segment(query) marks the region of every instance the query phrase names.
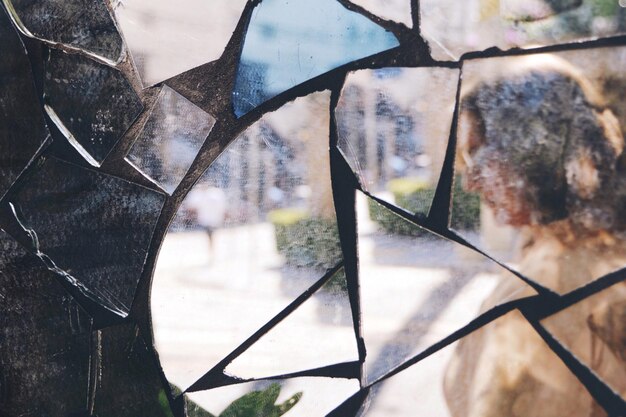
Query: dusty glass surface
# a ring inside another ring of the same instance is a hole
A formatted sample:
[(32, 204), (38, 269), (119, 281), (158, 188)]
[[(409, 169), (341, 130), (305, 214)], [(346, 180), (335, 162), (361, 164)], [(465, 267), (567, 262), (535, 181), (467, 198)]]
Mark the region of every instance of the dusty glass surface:
[[(90, 368), (89, 364), (91, 320), (63, 288), (56, 278), (37, 257), (29, 253), (4, 231), (0, 230), (0, 320), (0, 368), (2, 372), (2, 394), (0, 398), (0, 412), (4, 415), (42, 415), (61, 416), (86, 410)], [(33, 401), (32, 393), (37, 393), (37, 401)]]
[(4, 10), (0, 10), (0, 39), (3, 55), (0, 61), (0, 79), (2, 83), (0, 90), (0, 198), (4, 195), (38, 150), (45, 142), (49, 135), (39, 103), (32, 72), (25, 48)]
[(412, 27), (411, 4), (411, 0), (351, 0), (351, 2), (362, 7), (368, 11), (382, 18), (383, 19), (390, 20), (402, 23), (409, 27)]
[[(301, 98), (264, 117), (239, 136), (212, 164), (199, 182), (189, 193), (175, 217), (163, 244), (156, 269), (152, 292), (152, 313), (156, 345), (166, 374), (171, 382), (185, 388), (190, 385), (285, 307), (296, 297), (342, 260), (331, 188), (328, 144), (329, 92), (323, 92)], [(322, 313), (313, 319), (324, 325)], [(278, 360), (266, 357), (266, 364)]]
[[(517, 416), (521, 417), (575, 415), (603, 415), (591, 396), (518, 311), (513, 311), (417, 363), (379, 385), (374, 387), (370, 400), (369, 409), (361, 411), (360, 415), (370, 417), (408, 417), (418, 415), (435, 415), (439, 417), (483, 416)], [(409, 386), (413, 395), (406, 393)]]
[(98, 167), (144, 108), (141, 101), (128, 81), (120, 71), (76, 54), (72, 55), (56, 50), (52, 50), (46, 66), (44, 93), (47, 113), (72, 146), (93, 166)]
[[(340, 271), (299, 308), (266, 334), (250, 348), (225, 368), (228, 374), (244, 378), (255, 378), (292, 373), (318, 368), (335, 364), (359, 360), (352, 316), (352, 312), (344, 272)], [(259, 360), (259, 358), (272, 358), (268, 360)]]
[(31, 231), (34, 249), (49, 267), (82, 293), (117, 314), (124, 316), (129, 312), (155, 226), (164, 203), (164, 195), (118, 178), (93, 171), (53, 158), (41, 160), (37, 167), (17, 189), (11, 200), (23, 228)]
[(385, 68), (376, 70), (363, 70), (350, 73), (347, 78), (335, 113), (338, 129), (338, 146), (344, 157), (357, 176), (363, 190), (413, 213), (428, 214), (440, 174), (447, 146), (454, 108), (459, 71), (455, 69), (437, 68)]
[(455, 227), (473, 243), (510, 264), (523, 274), (555, 292), (566, 293), (609, 273), (626, 266), (625, 228), (622, 202), (624, 198), (623, 147), (624, 104), (621, 97), (626, 90), (626, 79), (623, 74), (626, 49), (622, 47), (521, 57), (470, 61), (464, 67), (464, 79), (457, 153), (457, 193), (472, 192), (480, 195), (480, 205), (457, 201), (452, 220), (471, 211), (480, 211), (480, 220), (472, 232), (462, 225)]
[(174, 2), (166, 0), (114, 0), (115, 15), (141, 78), (143, 85), (147, 87), (203, 64), (218, 59), (222, 54), (235, 29), (247, 0), (178, 0)]
[(440, 237), (407, 222), (360, 193), (357, 202), (360, 294), (361, 298), (363, 335), (368, 354), (365, 362), (367, 383), (373, 382), (394, 368), (470, 322), (479, 315), (500, 304), (536, 294), (533, 290), (513, 274), (489, 260), (465, 247)]
[(2, 0), (17, 26), (25, 35), (54, 43), (59, 43), (71, 48), (82, 51), (87, 54), (110, 64), (114, 64), (121, 60), (123, 51), (123, 41), (109, 12), (104, 1), (80, 0)]
[(391, 49), (400, 44), (394, 35), (363, 16), (347, 9), (336, 0), (264, 0), (255, 8), (245, 37), (233, 93), (233, 102), (235, 114), (240, 117), (269, 99), (295, 86), (347, 63)]
[(171, 195), (187, 172), (215, 123), (215, 119), (166, 85), (164, 85), (161, 90), (149, 117), (127, 155), (125, 159), (150, 179)]
[[(280, 405), (296, 396), (297, 402), (285, 413), (278, 414), (288, 417), (297, 416), (324, 416), (338, 405), (346, 398), (353, 394), (360, 388), (357, 380), (349, 380), (334, 378), (296, 378), (273, 381), (264, 381), (228, 386), (211, 390), (186, 394), (188, 398), (209, 412), (217, 416), (240, 415), (232, 412), (233, 408), (230, 409), (232, 414), (225, 413), (231, 405), (246, 395), (256, 391), (261, 392), (261, 397), (266, 401), (271, 401), (276, 394), (276, 388), (269, 388), (273, 384), (279, 384), (278, 396), (275, 400), (276, 404)], [(244, 409), (239, 411), (242, 415)], [(252, 402), (257, 404), (261, 401)]]
[(542, 321), (542, 325), (564, 346), (622, 397), (626, 399), (626, 352), (624, 336), (624, 315), (626, 303), (626, 284), (622, 282), (592, 296)]
[(497, 47), (503, 50), (519, 46), (527, 48), (578, 41), (626, 33), (626, 9), (616, 0), (469, 0), (461, 2), (453, 0), (422, 0), (420, 6), (422, 27), (421, 32), (432, 48), (433, 57), (440, 60), (457, 60), (466, 52), (481, 51), (491, 47)]

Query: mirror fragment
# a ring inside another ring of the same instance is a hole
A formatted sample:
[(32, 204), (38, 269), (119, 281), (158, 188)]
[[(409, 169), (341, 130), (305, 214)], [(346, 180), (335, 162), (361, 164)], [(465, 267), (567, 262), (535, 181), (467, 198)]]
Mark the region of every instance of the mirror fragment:
[(616, 47), (527, 56), (467, 61), (464, 70), (455, 169), (457, 176), (454, 191), (451, 226), (472, 243), (541, 285), (563, 295), (626, 266), (626, 225), (624, 213), (626, 188), (623, 160), (625, 156), (623, 130), (626, 126), (626, 108), (622, 99), (626, 89), (623, 67), (626, 63), (626, 47)]
[(0, 229), (0, 361), (2, 394), (0, 398), (0, 414), (10, 416), (46, 416), (62, 417), (73, 413), (86, 412), (87, 408), (91, 350), (90, 343), (91, 320), (62, 287), (57, 278), (37, 257), (25, 251), (12, 237)]
[(330, 175), (329, 128), (330, 93), (326, 91), (301, 98), (264, 117), (238, 136), (212, 164), (184, 200), (170, 226), (158, 258), (152, 290), (152, 314), (156, 346), (166, 375), (171, 382), (186, 389), (271, 319), (342, 260)]
[(257, 382), (234, 385), (203, 391), (185, 394), (188, 398), (188, 405), (192, 402), (196, 404), (193, 408), (197, 412), (196, 417), (205, 417), (207, 412), (219, 417), (242, 416), (246, 415), (257, 416), (280, 416), (284, 415), (319, 416), (324, 416), (348, 397), (355, 393), (359, 388), (358, 381), (353, 379), (348, 380), (335, 378), (320, 378), (305, 377), (299, 378)]
[(166, 85), (164, 84), (151, 113), (142, 130), (129, 151), (125, 159), (169, 194), (173, 193), (189, 169), (215, 123), (215, 119)]
[(142, 102), (128, 81), (120, 71), (79, 55), (69, 54), (56, 50), (51, 50), (46, 69), (44, 90), (47, 113), (71, 144), (92, 165), (98, 167), (143, 110)]
[(391, 49), (399, 45), (397, 38), (392, 34), (360, 14), (349, 10), (335, 0), (263, 0), (253, 11), (244, 42), (232, 97), (235, 115), (239, 118), (264, 102), (289, 89), (347, 63)]
[(343, 269), (338, 272), (308, 300), (226, 367), (225, 373), (245, 379), (265, 377), (299, 372), (331, 365), (359, 360), (345, 273)]
[(23, 44), (3, 8), (0, 12), (0, 42), (3, 54), (0, 63), (0, 77), (2, 84), (0, 91), (0, 199), (5, 194), (36, 153), (44, 144), (49, 135), (35, 88), (31, 66)]
[(338, 147), (358, 179), (363, 190), (407, 211), (424, 215), (428, 214), (443, 165), (451, 126), (459, 75), (459, 70), (442, 68), (384, 68), (375, 70), (362, 70), (348, 73), (335, 113), (338, 129)]
[(47, 262), (49, 267), (57, 272), (84, 294), (118, 315), (126, 316), (134, 299), (135, 290), (142, 272), (154, 229), (165, 200), (163, 195), (119, 178), (99, 173), (50, 157), (37, 165), (16, 191), (11, 201), (24, 228), (32, 230), (36, 236), (36, 249)]
[(536, 294), (530, 287), (513, 274), (479, 254), (465, 247), (441, 237), (410, 223), (362, 194), (357, 193), (359, 275), (362, 313), (362, 332), (368, 354), (365, 363), (366, 381), (372, 383), (408, 359), (423, 351), (494, 307), (511, 301)]
[(59, 43), (82, 51), (113, 65), (122, 59), (123, 41), (107, 8), (104, 1), (82, 0), (3, 0), (6, 7), (12, 14), (17, 26), (26, 35), (54, 43)]

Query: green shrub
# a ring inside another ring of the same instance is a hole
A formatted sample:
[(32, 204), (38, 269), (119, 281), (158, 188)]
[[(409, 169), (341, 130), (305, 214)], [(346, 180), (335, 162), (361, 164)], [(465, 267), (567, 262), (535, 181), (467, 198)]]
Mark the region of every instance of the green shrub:
[(311, 218), (307, 212), (297, 209), (279, 209), (268, 213), (268, 220), (274, 225), (277, 251), (285, 257), (287, 265), (295, 267), (317, 268), (322, 270), (326, 270), (336, 266), (342, 255), (337, 227), (334, 220), (318, 218)]
[[(388, 190), (394, 195), (396, 205), (410, 212), (416, 213), (427, 214), (435, 194), (435, 189), (423, 180), (408, 178), (401, 178), (390, 181), (387, 185)], [(467, 192), (462, 188), (460, 179), (456, 179), (454, 186), (450, 226), (454, 229), (463, 230), (474, 230), (478, 228), (480, 223), (480, 198), (477, 194)], [(381, 228), (389, 233), (412, 236), (422, 236), (425, 232), (385, 208), (374, 201), (370, 199), (369, 204), (370, 218), (377, 223)]]

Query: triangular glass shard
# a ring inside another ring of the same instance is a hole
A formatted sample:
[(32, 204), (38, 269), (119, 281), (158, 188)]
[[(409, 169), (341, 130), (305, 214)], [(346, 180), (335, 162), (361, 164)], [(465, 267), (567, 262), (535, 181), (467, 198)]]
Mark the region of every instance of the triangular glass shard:
[(0, 198), (3, 196), (38, 151), (44, 144), (49, 135), (43, 115), (35, 85), (30, 63), (23, 44), (4, 10), (0, 7), (0, 44), (2, 44), (2, 60), (0, 60), (0, 79), (2, 79), (2, 88), (0, 88)]
[(288, 305), (342, 260), (330, 176), (329, 127), (329, 92), (323, 92), (301, 98), (264, 117), (241, 134), (212, 164), (184, 200), (169, 229), (159, 255), (152, 290), (152, 314), (156, 344), (166, 374), (171, 382), (182, 388), (188, 387)]
[(349, 0), (353, 3), (362, 7), (372, 13), (384, 19), (399, 22), (404, 24), (408, 27), (412, 27), (411, 2), (410, 0)]
[(549, 54), (468, 61), (463, 68), (462, 98), (457, 143), (456, 174), (450, 226), (473, 244), (546, 288), (564, 294), (626, 266), (624, 206), (624, 169), (619, 161), (624, 157), (624, 138), (621, 132), (626, 126), (622, 97), (626, 90), (623, 67), (626, 63), (626, 47)]
[(46, 158), (34, 167), (12, 196), (11, 202), (24, 229), (30, 232), (39, 255), (47, 262), (49, 268), (56, 272), (85, 295), (118, 315), (125, 316), (129, 312), (144, 265), (152, 235), (165, 200), (164, 195), (116, 177), (90, 170), (53, 158)]
[(465, 53), (495, 47), (505, 50), (517, 47), (528, 48), (567, 43), (572, 43), (626, 33), (626, 14), (623, 7), (618, 1), (570, 0), (493, 0), (461, 2), (454, 0), (424, 0), (419, 3), (421, 19), (421, 31), (426, 40), (432, 45), (433, 57), (439, 60), (457, 60)]
[(449, 137), (460, 70), (441, 68), (384, 68), (375, 70), (360, 70), (348, 74), (335, 113), (338, 129), (338, 147), (358, 179), (363, 190), (410, 212), (427, 215), (439, 180)]
[(109, 12), (104, 1), (82, 0), (42, 0), (38, 1), (20, 0), (3, 0), (4, 4), (11, 14), (16, 25), (25, 35), (52, 43), (59, 43), (71, 48), (82, 51), (91, 56), (113, 65), (122, 59), (123, 41)]
[(152, 0), (125, 0), (116, 2), (115, 14), (131, 54), (139, 72), (143, 85), (147, 87), (203, 64), (218, 59), (222, 54), (236, 27), (247, 0), (179, 0), (175, 2), (163, 1), (156, 3)]
[(246, 379), (288, 374), (345, 362), (350, 362), (359, 360), (347, 284), (344, 271), (340, 270), (319, 290), (308, 300), (231, 363), (225, 370), (228, 374)]
[(186, 174), (215, 123), (216, 120), (165, 84), (161, 90), (152, 111), (141, 132), (133, 144), (125, 159), (168, 193), (172, 194)]
[(138, 416), (165, 417), (174, 417), (168, 399), (165, 386), (161, 378), (157, 362), (140, 333), (139, 328), (133, 324), (111, 327), (98, 331), (96, 337), (98, 357), (94, 359), (95, 370), (97, 374), (93, 414), (103, 417), (134, 417)]
[(363, 336), (368, 354), (365, 362), (367, 382), (373, 382), (407, 359), (419, 353), (452, 333), (491, 308), (509, 301), (537, 294), (531, 288), (516, 276), (484, 257), (456, 243), (449, 241), (412, 224), (359, 193), (357, 201), (359, 270)]
[(35, 256), (27, 252), (9, 235), (0, 229), (0, 361), (2, 394), (0, 398), (0, 414), (10, 416), (26, 415), (33, 416), (47, 415), (60, 416), (87, 412), (91, 345), (91, 320), (63, 288), (53, 273)]
[(197, 409), (205, 410), (215, 416), (223, 417), (256, 416), (291, 416), (324, 416), (359, 389), (358, 381), (354, 379), (322, 378), (307, 377), (272, 381), (262, 381), (228, 386), (205, 391), (186, 394), (188, 400), (196, 404), (195, 409), (198, 417), (206, 416)]
[(375, 417), (401, 417), (426, 416), (449, 417), (472, 416), (513, 416), (524, 417), (547, 416), (551, 417), (605, 415), (585, 388), (541, 338), (518, 311), (513, 311), (426, 358), (372, 388), (370, 393), (369, 408), (362, 410), (360, 416)]
[(98, 167), (138, 116), (143, 108), (142, 102), (128, 81), (120, 71), (82, 56), (74, 54), (69, 54), (56, 50), (51, 50), (49, 59), (46, 64), (46, 69), (44, 90), (47, 113), (71, 144), (92, 165)]
[(543, 320), (541, 324), (566, 348), (580, 361), (597, 375), (609, 386), (626, 400), (626, 352), (624, 311), (626, 311), (626, 283), (619, 283), (584, 300), (558, 313)]
[(399, 45), (397, 38), (392, 34), (363, 16), (347, 9), (336, 0), (263, 0), (253, 11), (243, 46), (234, 89), (232, 96), (235, 114), (240, 117), (271, 98), (293, 87), (350, 62), (391, 49)]

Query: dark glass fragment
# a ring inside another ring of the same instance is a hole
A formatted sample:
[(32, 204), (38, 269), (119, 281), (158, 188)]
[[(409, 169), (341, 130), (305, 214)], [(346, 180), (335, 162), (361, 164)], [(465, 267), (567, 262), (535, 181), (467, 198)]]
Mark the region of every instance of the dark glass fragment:
[(4, 231), (0, 230), (0, 416), (64, 417), (72, 413), (87, 411), (89, 376), (91, 320), (64, 290), (54, 274), (35, 256), (29, 253)]
[(0, 9), (0, 45), (2, 45), (2, 57), (0, 64), (0, 197), (3, 196), (37, 151), (42, 146), (49, 134), (37, 96), (30, 65), (24, 46), (4, 10)]
[(5, 4), (13, 16), (14, 20), (20, 29), (29, 36), (56, 43), (60, 43), (83, 51), (111, 63), (119, 62), (123, 49), (123, 41), (103, 0), (5, 0)]
[(82, 292), (117, 314), (125, 315), (129, 310), (146, 257), (149, 244), (164, 201), (164, 195), (118, 178), (79, 167), (50, 157), (39, 164), (16, 192), (14, 202), (24, 227), (34, 231), (41, 256), (47, 259), (51, 267), (59, 272)]
[(98, 332), (97, 337), (100, 355), (99, 362), (96, 367), (98, 372), (95, 395), (94, 414), (100, 417), (136, 417), (140, 416), (161, 417), (173, 417), (166, 391), (160, 377), (156, 359), (151, 353), (141, 335), (137, 326), (131, 324), (104, 329)]
[(44, 89), (47, 112), (71, 143), (91, 165), (99, 166), (121, 137), (131, 125), (144, 108), (141, 101), (130, 84), (120, 71), (78, 55), (71, 55), (60, 51), (52, 50), (47, 64)]

